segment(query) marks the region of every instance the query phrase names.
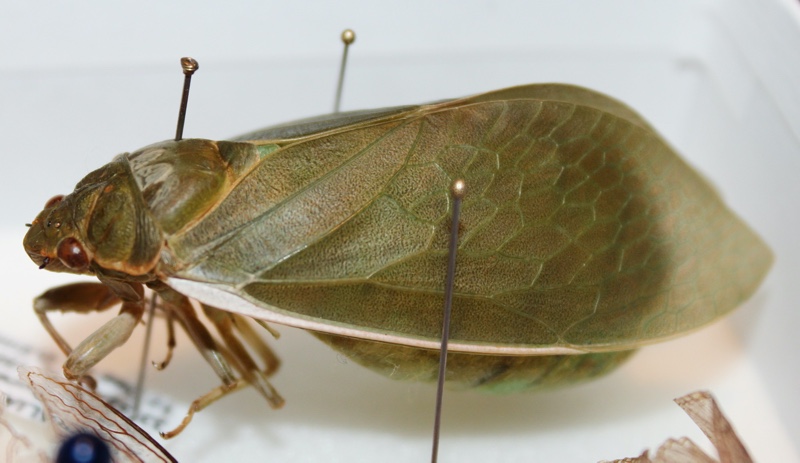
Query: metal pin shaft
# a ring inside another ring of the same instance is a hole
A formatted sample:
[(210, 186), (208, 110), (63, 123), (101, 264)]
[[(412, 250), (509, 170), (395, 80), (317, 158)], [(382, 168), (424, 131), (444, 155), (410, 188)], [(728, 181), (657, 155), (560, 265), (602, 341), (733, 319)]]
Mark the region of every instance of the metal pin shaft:
[(436, 463), (438, 459), (438, 451), (443, 393), (446, 371), (447, 356), (453, 291), (455, 274), (459, 224), (461, 204), (465, 191), (465, 182), (459, 178), (451, 186), (451, 195), (453, 199), (453, 209), (449, 245), (447, 271), (445, 287), (445, 298), (443, 322), (436, 400), (431, 463)]
[(198, 62), (192, 58), (188, 57), (184, 57), (180, 60), (184, 75), (184, 81), (181, 101), (175, 139), (175, 141), (180, 141), (183, 137), (183, 132), (189, 93), (191, 80), (193, 73), (198, 70), (199, 66)]
[(141, 400), (143, 393), (144, 384), (149, 354), (155, 310), (157, 302), (157, 295), (153, 293), (150, 300), (146, 324), (146, 330), (144, 344), (136, 386), (134, 393), (134, 400), (132, 410), (132, 419), (138, 418), (140, 411)]
[(340, 105), (347, 59), (349, 47), (355, 40), (356, 36), (354, 31), (350, 29), (345, 29), (341, 35), (341, 39), (344, 44), (344, 48), (340, 68), (333, 113), (338, 113), (340, 110)]

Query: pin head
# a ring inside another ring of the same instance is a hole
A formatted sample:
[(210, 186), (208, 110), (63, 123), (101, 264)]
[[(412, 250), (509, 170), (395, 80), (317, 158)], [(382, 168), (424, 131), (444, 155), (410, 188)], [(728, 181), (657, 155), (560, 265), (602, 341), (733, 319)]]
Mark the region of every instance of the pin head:
[(452, 184), (450, 190), (452, 197), (462, 199), (466, 192), (466, 187), (464, 179), (456, 179)]
[(196, 60), (190, 57), (182, 57), (180, 61), (183, 69), (184, 74), (188, 75), (192, 75), (200, 67)]
[(67, 439), (60, 448), (56, 459), (56, 463), (111, 463), (111, 453), (108, 444), (94, 434), (89, 432), (81, 432)]
[(341, 38), (342, 42), (346, 45), (350, 45), (351, 44), (355, 41), (356, 37), (355, 33), (353, 30), (349, 29), (345, 29), (341, 34)]

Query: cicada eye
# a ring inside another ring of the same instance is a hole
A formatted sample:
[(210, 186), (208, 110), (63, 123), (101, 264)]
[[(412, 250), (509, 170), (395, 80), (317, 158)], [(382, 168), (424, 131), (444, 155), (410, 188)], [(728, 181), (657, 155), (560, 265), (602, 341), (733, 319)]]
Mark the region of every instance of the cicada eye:
[(47, 209), (53, 207), (62, 201), (64, 197), (64, 195), (56, 195), (49, 199), (45, 204), (44, 209)]
[(57, 247), (57, 255), (60, 261), (67, 267), (73, 270), (80, 271), (85, 270), (90, 265), (90, 258), (83, 246), (78, 240), (72, 237), (66, 237), (60, 241)]

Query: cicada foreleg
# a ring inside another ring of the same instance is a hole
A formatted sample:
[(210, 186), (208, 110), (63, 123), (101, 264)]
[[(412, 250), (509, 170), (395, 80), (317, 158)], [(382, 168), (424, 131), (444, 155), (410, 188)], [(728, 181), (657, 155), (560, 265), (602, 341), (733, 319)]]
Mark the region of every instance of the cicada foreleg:
[[(94, 382), (87, 374), (89, 370), (113, 350), (126, 342), (141, 318), (144, 310), (144, 299), (142, 285), (133, 283), (118, 283), (113, 289), (105, 283), (74, 283), (50, 289), (35, 299), (34, 309), (43, 326), (59, 347), (68, 357), (63, 366), (65, 376), (70, 379)], [(47, 314), (54, 311), (83, 313), (104, 311), (120, 303), (123, 302), (119, 314), (107, 322), (84, 340), (73, 349), (51, 324)], [(125, 285), (124, 291), (115, 291), (116, 286)]]
[(69, 356), (73, 350), (48, 319), (48, 312), (58, 311), (63, 313), (70, 312), (83, 313), (104, 311), (119, 303), (120, 299), (107, 287), (100, 283), (88, 283), (84, 282), (64, 285), (49, 289), (34, 299), (34, 311), (43, 326), (65, 355)]

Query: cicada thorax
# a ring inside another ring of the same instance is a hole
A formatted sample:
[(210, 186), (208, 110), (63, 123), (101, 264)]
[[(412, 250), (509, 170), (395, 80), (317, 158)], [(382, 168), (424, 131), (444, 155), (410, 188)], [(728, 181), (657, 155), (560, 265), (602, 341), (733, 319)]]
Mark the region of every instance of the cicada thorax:
[(264, 155), (274, 150), (276, 146), (198, 139), (188, 139), (179, 141), (167, 141), (151, 145), (124, 157), (141, 204), (141, 215), (148, 215), (159, 230), (161, 267), (156, 271), (162, 275), (169, 275), (189, 264), (173, 251), (172, 240), (203, 220), (217, 206), (229, 196), (237, 184)]
[[(268, 148), (259, 148), (247, 143), (219, 142), (195, 139), (156, 143), (135, 152), (120, 154), (111, 162), (87, 175), (77, 185), (73, 193), (49, 202), (33, 223), (25, 239), (25, 246), (32, 258), (40, 265), (49, 257), (48, 270), (78, 273), (113, 273), (115, 279), (150, 274), (156, 279), (157, 266), (162, 258), (171, 261), (167, 243), (169, 237), (199, 220), (228, 194), (235, 183)], [(85, 262), (74, 257), (70, 263), (69, 245), (74, 249), (82, 249)]]

